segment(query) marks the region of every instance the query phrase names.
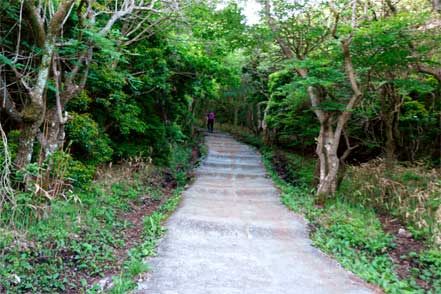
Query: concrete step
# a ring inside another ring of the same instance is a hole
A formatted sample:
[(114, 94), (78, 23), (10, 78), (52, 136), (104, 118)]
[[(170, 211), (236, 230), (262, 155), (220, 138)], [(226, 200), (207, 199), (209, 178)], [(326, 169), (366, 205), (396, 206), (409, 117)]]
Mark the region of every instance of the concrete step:
[(270, 180), (269, 178), (260, 176), (248, 176), (236, 177), (232, 176), (224, 177), (219, 177), (211, 176), (199, 175), (195, 182), (195, 184), (203, 186), (209, 188), (241, 188), (245, 189), (256, 188), (258, 189), (267, 187), (268, 183)]
[(233, 178), (231, 177), (240, 178), (249, 178), (264, 177), (266, 176), (266, 172), (261, 170), (247, 171), (248, 170), (238, 169), (231, 170), (225, 169), (216, 169), (200, 168), (196, 170), (196, 175), (206, 176), (204, 177), (210, 176), (220, 178)]
[(250, 153), (244, 154), (227, 154), (210, 152), (207, 155), (207, 159), (220, 160), (232, 161), (245, 162), (254, 162), (257, 160), (259, 161), (261, 158), (261, 156), (257, 154)]
[(260, 170), (264, 170), (263, 165), (259, 163), (230, 163), (223, 161), (206, 160), (202, 163), (201, 167), (205, 167), (213, 169), (235, 169)]
[(249, 199), (253, 198), (256, 199), (264, 199), (268, 198), (275, 199), (279, 200), (279, 195), (278, 190), (272, 187), (262, 186), (261, 188), (253, 187), (246, 189), (239, 187), (229, 187), (223, 186), (219, 187), (196, 185), (194, 185), (186, 191), (185, 190), (185, 195), (190, 195), (195, 194), (195, 197), (201, 197), (212, 198), (216, 197), (222, 199), (222, 197), (229, 197)]

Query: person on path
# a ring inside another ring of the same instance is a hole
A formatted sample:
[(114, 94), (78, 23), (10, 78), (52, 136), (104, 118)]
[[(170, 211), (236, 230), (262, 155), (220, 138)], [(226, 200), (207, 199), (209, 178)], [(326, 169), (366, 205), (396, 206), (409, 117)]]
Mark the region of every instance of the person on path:
[(210, 111), (207, 115), (206, 119), (208, 132), (213, 133), (214, 124), (215, 120), (215, 113), (212, 111)]

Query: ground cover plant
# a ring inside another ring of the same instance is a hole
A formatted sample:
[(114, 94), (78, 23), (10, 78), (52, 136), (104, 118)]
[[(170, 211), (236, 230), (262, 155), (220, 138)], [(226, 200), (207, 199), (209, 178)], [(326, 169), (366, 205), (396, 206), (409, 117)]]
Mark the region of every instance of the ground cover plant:
[(162, 221), (174, 210), (179, 202), (181, 191), (191, 178), (191, 170), (198, 161), (200, 140), (192, 144), (177, 146), (171, 160), (173, 168), (159, 167), (140, 160), (133, 160), (110, 167), (106, 166), (99, 169), (97, 179), (81, 189), (74, 189), (69, 199), (53, 199), (42, 212), (47, 214), (37, 221), (32, 218), (26, 224), (19, 223), (22, 217), (14, 219), (15, 230), (2, 229), (1, 242), (1, 281), (0, 285), (2, 293), (94, 293), (102, 288), (95, 284), (104, 277), (113, 277), (107, 288), (112, 293), (125, 293), (136, 286), (137, 277), (149, 269), (143, 258), (154, 254), (157, 239), (163, 234)]

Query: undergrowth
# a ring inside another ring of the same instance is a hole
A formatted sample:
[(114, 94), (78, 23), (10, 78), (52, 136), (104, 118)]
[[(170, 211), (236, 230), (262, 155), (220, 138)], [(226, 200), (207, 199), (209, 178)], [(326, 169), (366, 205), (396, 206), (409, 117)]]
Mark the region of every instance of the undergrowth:
[[(412, 279), (400, 280), (394, 270), (394, 264), (387, 251), (394, 246), (393, 237), (384, 232), (374, 210), (361, 205), (357, 205), (339, 197), (329, 200), (321, 207), (316, 206), (314, 202), (314, 191), (307, 185), (291, 185), (280, 178), (272, 168), (270, 160), (272, 152), (267, 152), (265, 156), (265, 164), (281, 193), (281, 201), (290, 209), (305, 216), (312, 226), (311, 237), (314, 245), (335, 258), (346, 268), (353, 272), (369, 283), (378, 285), (387, 293), (440, 293), (437, 283), (433, 284), (433, 291), (427, 292), (420, 288)], [(433, 269), (429, 268), (425, 270), (428, 280), (433, 280), (434, 276), (439, 276), (439, 269), (435, 263)]]
[(159, 209), (143, 219), (143, 231), (140, 243), (136, 246), (130, 249), (128, 253), (128, 257), (124, 263), (121, 273), (118, 275), (113, 277), (113, 287), (108, 291), (113, 294), (123, 294), (137, 287), (137, 280), (142, 274), (150, 269), (144, 258), (154, 255), (158, 240), (162, 236), (165, 231), (162, 223), (177, 207), (180, 201), (181, 197), (182, 188), (178, 188), (174, 193)]
[(52, 202), (47, 217), (33, 224), (26, 226), (26, 230), (14, 231), (10, 232), (11, 237), (8, 241), (3, 239), (0, 271), (1, 283), (0, 289), (6, 293), (71, 293), (76, 289), (80, 293), (86, 291), (88, 283), (87, 276), (99, 276), (109, 270), (115, 260), (114, 252), (124, 247), (127, 241), (124, 236), (124, 230), (131, 225), (118, 217), (119, 212), (130, 211), (130, 203), (146, 192), (140, 181), (129, 183), (119, 182), (114, 184), (110, 193), (106, 192), (105, 188), (98, 183), (94, 184), (86, 191), (78, 192), (76, 201), (65, 201), (59, 200)]
[[(33, 203), (23, 194), (25, 203), (12, 223), (3, 221), (0, 231), (0, 293), (96, 293), (99, 289), (95, 282), (107, 274), (120, 273), (113, 277), (113, 286), (108, 292), (113, 293), (125, 293), (136, 286), (136, 277), (148, 270), (148, 264), (142, 259), (153, 254), (157, 239), (161, 236), (164, 230), (161, 223), (177, 206), (182, 189), (191, 178), (190, 172), (199, 154), (194, 154), (193, 144), (175, 145), (169, 167), (158, 167), (140, 159), (134, 159), (113, 167), (108, 167), (98, 170), (97, 180), (79, 188), (73, 188), (69, 197), (57, 197), (53, 199), (45, 199), (45, 206), (39, 218), (29, 214), (34, 212)], [(137, 219), (130, 218), (130, 214), (143, 213), (139, 239), (134, 242), (127, 232), (137, 227)]]
[(400, 219), (412, 233), (414, 237), (426, 240), (434, 244), (441, 244), (441, 193), (441, 172), (435, 169), (429, 169), (421, 163), (415, 163), (410, 166), (406, 166), (402, 164), (396, 164), (393, 174), (388, 175), (385, 168), (385, 162), (381, 159), (377, 159), (358, 166), (351, 166), (340, 188), (340, 195), (354, 202), (358, 202), (375, 209), (379, 212), (388, 214)]

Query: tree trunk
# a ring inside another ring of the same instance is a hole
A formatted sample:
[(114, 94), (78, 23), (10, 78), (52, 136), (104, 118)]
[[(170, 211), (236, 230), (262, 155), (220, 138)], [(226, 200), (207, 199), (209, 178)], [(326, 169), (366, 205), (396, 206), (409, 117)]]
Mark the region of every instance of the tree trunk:
[(237, 105), (234, 109), (234, 119), (233, 123), (235, 127), (236, 126), (238, 125), (238, 118), (239, 108)]
[(263, 115), (262, 123), (262, 127), (264, 138), (264, 143), (266, 146), (270, 146), (272, 143), (270, 132), (270, 131), (266, 122), (270, 106), (270, 101), (267, 101), (267, 102)]
[(432, 4), (435, 11), (440, 13), (441, 11), (441, 1), (439, 0), (432, 0)]
[(14, 163), (17, 168), (21, 169), (27, 166), (31, 162), (34, 144), (34, 142), (38, 133), (40, 125), (41, 125), (41, 121), (37, 121), (33, 122), (27, 122), (23, 123), (23, 124), (19, 138), (19, 143), (15, 161)]
[(332, 195), (336, 192), (339, 167), (340, 163), (337, 153), (340, 137), (336, 138), (331, 124), (329, 120), (325, 120), (321, 125), (320, 133), (317, 141), (317, 145), (316, 152), (319, 158), (320, 166), (320, 170), (319, 183), (317, 191), (317, 194), (323, 196)]
[(381, 103), (382, 109), (381, 113), (383, 121), (385, 125), (386, 144), (385, 145), (385, 163), (387, 172), (392, 172), (395, 166), (396, 156), (396, 135), (398, 127), (397, 128), (399, 110), (400, 106), (400, 99), (396, 94), (393, 85), (389, 84), (385, 84), (382, 88), (381, 99)]
[[(338, 184), (338, 176), (340, 164), (340, 160), (337, 153), (339, 146), (341, 136), (354, 108), (357, 106), (362, 96), (356, 80), (356, 74), (353, 67), (349, 49), (350, 39), (341, 40), (342, 49), (345, 60), (345, 70), (349, 79), (353, 93), (352, 97), (346, 105), (345, 109), (338, 115), (319, 109), (313, 110), (320, 122), (320, 133), (317, 139), (317, 145), (316, 152), (319, 158), (320, 164), (320, 180), (317, 192), (320, 198), (325, 195), (332, 195), (336, 192)], [(309, 86), (308, 93), (313, 107), (317, 107), (325, 98), (325, 90), (319, 87)], [(335, 122), (335, 129), (332, 122)]]
[(44, 98), (46, 91), (46, 87), (49, 76), (49, 71), (53, 54), (55, 38), (50, 38), (45, 43), (44, 49), (45, 49), (38, 72), (35, 85), (32, 89), (28, 88), (29, 96), (31, 103), (24, 108), (21, 114), (24, 122), (19, 139), (19, 144), (15, 164), (17, 168), (21, 169), (31, 162), (34, 143), (40, 127), (44, 119), (45, 109), (45, 103)]
[(247, 127), (252, 130), (255, 135), (256, 133), (256, 125), (255, 120), (254, 109), (253, 104), (250, 103), (248, 107), (248, 114), (249, 120), (248, 118), (248, 123)]
[(386, 169), (388, 172), (392, 172), (395, 166), (395, 162), (396, 158), (395, 153), (396, 147), (394, 138), (393, 133), (393, 121), (392, 123), (393, 117), (389, 116), (388, 114), (385, 120), (385, 126), (386, 140), (385, 149), (386, 153), (385, 160)]
[(65, 124), (60, 122), (59, 119), (56, 108), (52, 108), (47, 112), (46, 119), (47, 125), (47, 129), (41, 141), (42, 146), (44, 154), (44, 159), (57, 151), (62, 147), (64, 143), (65, 135), (64, 128)]
[(262, 129), (263, 121), (263, 117), (260, 104), (258, 103), (256, 104), (257, 118), (258, 118), (257, 125), (257, 133), (260, 134), (263, 128)]

